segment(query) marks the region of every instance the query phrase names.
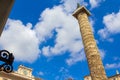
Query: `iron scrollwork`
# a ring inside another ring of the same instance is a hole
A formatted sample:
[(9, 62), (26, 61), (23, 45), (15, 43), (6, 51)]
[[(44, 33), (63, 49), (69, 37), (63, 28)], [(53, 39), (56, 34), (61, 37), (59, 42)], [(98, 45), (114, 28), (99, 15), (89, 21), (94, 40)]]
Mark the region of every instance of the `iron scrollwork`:
[(0, 61), (4, 62), (1, 64), (0, 65), (0, 71), (5, 71), (3, 72), (9, 73), (13, 71), (13, 66), (12, 66), (14, 59), (14, 57), (12, 53), (10, 53), (6, 50), (0, 50)]

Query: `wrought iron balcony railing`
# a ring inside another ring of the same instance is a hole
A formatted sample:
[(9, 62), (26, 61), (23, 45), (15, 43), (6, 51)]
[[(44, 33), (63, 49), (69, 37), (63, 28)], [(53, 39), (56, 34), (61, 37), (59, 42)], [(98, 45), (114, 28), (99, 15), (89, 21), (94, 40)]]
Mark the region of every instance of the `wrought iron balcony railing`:
[(14, 57), (12, 53), (10, 53), (6, 50), (0, 50), (0, 61), (4, 62), (1, 64), (0, 65), (0, 71), (5, 71), (3, 72), (9, 73), (13, 71), (13, 66), (12, 66), (14, 59)]

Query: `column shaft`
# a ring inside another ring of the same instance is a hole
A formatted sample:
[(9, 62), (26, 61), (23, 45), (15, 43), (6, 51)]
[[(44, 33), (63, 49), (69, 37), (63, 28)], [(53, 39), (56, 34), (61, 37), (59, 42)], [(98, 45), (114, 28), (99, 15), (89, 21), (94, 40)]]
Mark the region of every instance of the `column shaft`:
[(107, 80), (106, 74), (103, 66), (99, 52), (95, 41), (94, 38), (90, 24), (88, 19), (88, 15), (84, 12), (82, 12), (78, 14), (77, 17), (80, 27), (80, 30), (83, 42), (86, 55), (90, 71), (90, 74), (92, 78), (92, 80)]

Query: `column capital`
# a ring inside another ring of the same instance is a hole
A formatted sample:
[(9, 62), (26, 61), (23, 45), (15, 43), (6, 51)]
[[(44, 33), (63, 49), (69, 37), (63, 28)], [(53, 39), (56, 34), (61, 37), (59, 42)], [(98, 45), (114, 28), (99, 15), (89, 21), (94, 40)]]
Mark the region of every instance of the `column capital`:
[(78, 7), (74, 12), (73, 15), (76, 19), (78, 15), (78, 14), (84, 12), (89, 16), (92, 14), (83, 6)]

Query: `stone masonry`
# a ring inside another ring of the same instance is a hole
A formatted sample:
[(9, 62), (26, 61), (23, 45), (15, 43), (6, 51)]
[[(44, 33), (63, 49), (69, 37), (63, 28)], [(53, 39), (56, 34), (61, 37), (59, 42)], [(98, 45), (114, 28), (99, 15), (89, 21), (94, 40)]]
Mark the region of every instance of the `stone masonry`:
[(13, 5), (14, 1), (15, 0), (0, 0), (0, 36), (3, 30), (8, 17), (10, 11)]
[(88, 16), (90, 16), (90, 12), (83, 6), (79, 6), (73, 14), (73, 16), (77, 19), (78, 19), (79, 24), (80, 28), (80, 30), (84, 46), (84, 48), (86, 55), (88, 63), (89, 68), (90, 70), (90, 74), (92, 78), (92, 80), (107, 80), (107, 77), (102, 63), (98, 48), (97, 47), (96, 42), (95, 42), (91, 27), (88, 19)]

